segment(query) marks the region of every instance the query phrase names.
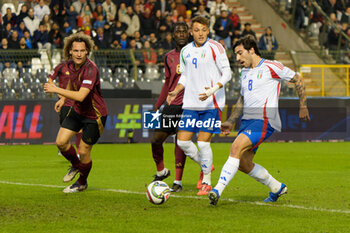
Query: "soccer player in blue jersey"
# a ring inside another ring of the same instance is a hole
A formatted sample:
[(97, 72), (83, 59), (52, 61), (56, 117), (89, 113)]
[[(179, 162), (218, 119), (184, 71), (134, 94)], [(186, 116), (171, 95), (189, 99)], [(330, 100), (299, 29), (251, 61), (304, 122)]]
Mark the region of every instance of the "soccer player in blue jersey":
[(229, 157), (222, 169), (218, 183), (213, 190), (209, 192), (209, 196), (210, 204), (216, 205), (223, 191), (232, 179), (238, 170), (242, 171), (259, 182), (269, 187), (271, 191), (264, 202), (275, 202), (279, 197), (287, 192), (287, 186), (280, 182), (270, 175), (266, 169), (260, 165), (252, 162), (259, 145), (271, 135), (276, 130), (281, 131), (281, 122), (278, 110), (278, 102), (281, 80), (288, 81), (294, 83), (300, 100), (300, 104), (299, 117), (305, 121), (310, 119), (306, 101), (306, 96), (304, 83), (300, 75), (276, 61), (272, 61), (261, 58), (255, 39), (251, 36), (247, 36), (238, 40), (233, 47), (237, 60), (243, 68), (241, 74), (241, 94), (231, 115), (228, 120), (221, 125), (222, 134), (229, 134), (233, 126), (237, 121), (241, 114), (243, 113), (241, 125), (237, 136), (232, 145)]

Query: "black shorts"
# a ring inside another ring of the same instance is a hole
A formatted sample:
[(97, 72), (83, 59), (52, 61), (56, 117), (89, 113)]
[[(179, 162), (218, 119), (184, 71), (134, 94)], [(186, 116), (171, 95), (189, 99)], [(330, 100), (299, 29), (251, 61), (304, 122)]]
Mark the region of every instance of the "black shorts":
[[(155, 129), (156, 133), (157, 131), (166, 132), (170, 134), (176, 134), (177, 130), (177, 127), (178, 123), (182, 116), (183, 108), (182, 110), (182, 105), (171, 105), (165, 104), (165, 105), (162, 111), (161, 120), (161, 128), (159, 129)], [(174, 127), (174, 123), (176, 122), (176, 127)], [(172, 122), (172, 124), (168, 123), (171, 122)], [(165, 125), (162, 124), (165, 123)]]
[(59, 122), (62, 127), (62, 124), (64, 120), (68, 114), (71, 107), (72, 106), (62, 106), (62, 107), (59, 113), (58, 112), (59, 116)]
[(82, 128), (83, 130), (82, 140), (87, 144), (92, 145), (96, 143), (101, 135), (103, 131), (107, 116), (103, 116), (95, 120), (89, 119), (82, 116), (75, 112), (73, 108), (71, 108), (70, 112), (64, 120), (61, 127), (71, 130), (75, 132), (79, 132)]

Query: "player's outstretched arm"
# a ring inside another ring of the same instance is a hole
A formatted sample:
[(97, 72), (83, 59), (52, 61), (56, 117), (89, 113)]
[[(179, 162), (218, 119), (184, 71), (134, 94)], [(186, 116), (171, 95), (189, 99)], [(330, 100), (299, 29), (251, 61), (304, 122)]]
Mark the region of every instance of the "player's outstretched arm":
[(309, 112), (308, 112), (306, 95), (305, 86), (303, 78), (297, 74), (290, 80), (290, 82), (295, 84), (295, 88), (298, 94), (300, 103), (299, 118), (303, 120), (304, 121), (310, 121)]
[(221, 124), (221, 131), (224, 135), (228, 135), (237, 121), (241, 115), (243, 111), (243, 96), (240, 96), (237, 101), (233, 110), (230, 116), (226, 121)]
[(169, 105), (170, 105), (172, 101), (176, 98), (177, 94), (182, 91), (185, 87), (180, 83), (178, 83), (176, 87), (173, 91), (169, 92), (166, 100)]

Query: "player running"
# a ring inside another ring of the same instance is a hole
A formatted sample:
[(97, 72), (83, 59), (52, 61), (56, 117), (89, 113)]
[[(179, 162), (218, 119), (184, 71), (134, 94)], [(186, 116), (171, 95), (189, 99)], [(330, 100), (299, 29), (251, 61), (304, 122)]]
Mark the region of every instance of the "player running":
[[(56, 66), (52, 72), (53, 73), (49, 74), (49, 78), (48, 82), (51, 83), (57, 78), (58, 78), (59, 86), (60, 88), (65, 89), (67, 88), (71, 73), (74, 72), (69, 69), (68, 65), (68, 61), (63, 61), (63, 62)], [(68, 113), (70, 109), (73, 105), (75, 101), (68, 99), (66, 99), (63, 105), (60, 109), (56, 109), (54, 110), (58, 112), (59, 118), (59, 123), (61, 127), (63, 125), (62, 124)], [(74, 137), (76, 138), (75, 142), (77, 150), (78, 155), (79, 153), (79, 146), (82, 135), (81, 131)]]
[[(182, 109), (183, 91), (181, 91), (173, 101), (169, 104), (166, 103), (168, 92), (174, 90), (180, 77), (179, 66), (181, 49), (187, 44), (189, 35), (187, 23), (174, 23), (172, 35), (176, 45), (176, 48), (167, 53), (164, 60), (165, 68), (165, 82), (155, 106), (156, 110), (158, 110), (164, 102), (165, 102), (165, 105), (162, 112), (162, 117), (166, 116), (167, 120), (171, 120), (173, 122), (177, 122), (180, 120), (182, 113)], [(153, 181), (162, 180), (170, 176), (170, 170), (164, 167), (163, 154), (164, 152), (163, 147), (163, 143), (171, 134), (176, 134), (177, 128), (171, 123), (171, 127), (165, 128), (162, 123), (160, 129), (155, 130), (151, 141), (153, 158), (156, 164), (157, 172)], [(186, 159), (186, 156), (175, 141), (175, 161), (176, 175), (171, 191), (174, 192), (180, 192), (182, 189), (182, 179), (183, 171)]]
[[(56, 103), (55, 107), (56, 111), (62, 107), (66, 98), (70, 99), (75, 101), (67, 116), (64, 120), (57, 136), (56, 143), (62, 154), (65, 158), (71, 162), (72, 167), (64, 178), (64, 182), (68, 182), (74, 179), (75, 175), (79, 172), (81, 177), (73, 184), (65, 188), (62, 192), (69, 193), (79, 192), (87, 189), (87, 178), (90, 172), (92, 165), (92, 160), (90, 155), (92, 147), (97, 141), (102, 133), (106, 119), (107, 114), (107, 110), (105, 102), (101, 95), (99, 71), (95, 63), (88, 59), (88, 55), (92, 49), (94, 44), (90, 37), (84, 34), (76, 33), (64, 39), (64, 58), (68, 61), (67, 65), (72, 72), (68, 86), (68, 89), (63, 89), (50, 83), (44, 84), (44, 91), (48, 93), (55, 93), (63, 97)], [(71, 138), (82, 129), (83, 133), (80, 145), (80, 160), (78, 159), (75, 148), (70, 143)]]
[(221, 125), (221, 129), (224, 135), (229, 134), (233, 126), (243, 112), (241, 125), (237, 136), (232, 145), (229, 157), (222, 169), (218, 183), (215, 187), (209, 194), (210, 204), (216, 205), (223, 191), (239, 169), (259, 182), (269, 187), (271, 191), (264, 202), (275, 202), (279, 197), (287, 192), (287, 186), (280, 182), (270, 175), (266, 169), (258, 164), (252, 162), (259, 145), (270, 136), (275, 131), (281, 131), (281, 122), (278, 110), (278, 100), (281, 80), (288, 81), (294, 83), (300, 100), (300, 105), (299, 116), (303, 121), (310, 120), (307, 106), (304, 82), (302, 78), (295, 72), (276, 61), (272, 61), (261, 58), (256, 42), (252, 36), (247, 36), (238, 40), (233, 47), (237, 60), (243, 68), (241, 74), (241, 95), (237, 102), (234, 110), (228, 120)]
[[(185, 153), (189, 157), (201, 166), (201, 178), (197, 186), (199, 190), (197, 195), (207, 195), (212, 188), (211, 183), (211, 176), (213, 156), (210, 144), (212, 134), (220, 134), (220, 116), (225, 103), (225, 91), (223, 87), (231, 78), (231, 71), (226, 53), (222, 45), (215, 41), (208, 38), (209, 31), (207, 18), (201, 17), (194, 17), (191, 24), (192, 28), (191, 33), (193, 35), (194, 41), (185, 46), (181, 51), (180, 60), (180, 67), (181, 77), (174, 91), (170, 92), (167, 101), (170, 102), (184, 89), (183, 106), (184, 111), (181, 120), (184, 124), (179, 124), (179, 128), (177, 142), (180, 147)], [(198, 149), (191, 140), (194, 133), (198, 133)]]

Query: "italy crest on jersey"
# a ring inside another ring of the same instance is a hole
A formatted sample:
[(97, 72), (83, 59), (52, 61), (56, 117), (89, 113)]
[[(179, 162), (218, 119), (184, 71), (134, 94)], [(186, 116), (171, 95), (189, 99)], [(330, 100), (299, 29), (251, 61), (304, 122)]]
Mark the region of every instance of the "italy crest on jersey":
[(257, 79), (261, 79), (262, 78), (263, 70), (259, 70), (257, 75)]

